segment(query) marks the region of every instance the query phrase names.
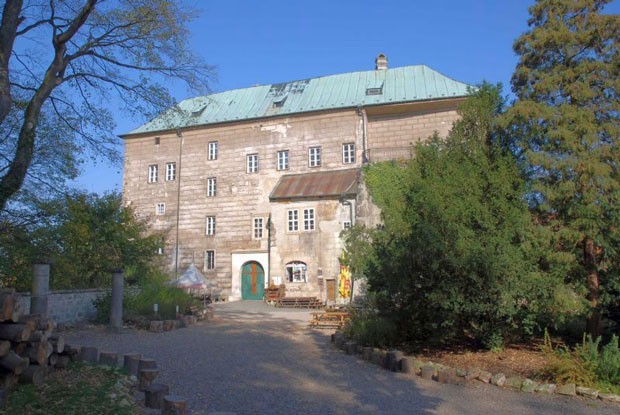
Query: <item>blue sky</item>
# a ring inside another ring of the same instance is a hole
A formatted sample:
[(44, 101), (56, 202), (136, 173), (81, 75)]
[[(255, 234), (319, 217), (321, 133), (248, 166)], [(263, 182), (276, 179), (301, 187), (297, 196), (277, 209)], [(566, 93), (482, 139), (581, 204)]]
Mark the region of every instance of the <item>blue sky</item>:
[[(217, 67), (217, 76), (212, 85), (213, 92), (262, 84), (268, 84), (340, 73), (374, 69), (374, 59), (380, 51), (388, 56), (390, 67), (425, 64), (456, 80), (476, 84), (484, 80), (503, 83), (506, 95), (510, 92), (510, 78), (517, 61), (512, 49), (513, 41), (527, 29), (528, 9), (533, 0), (480, 0), (474, 1), (452, 0), (362, 0), (262, 1), (220, 0), (189, 0), (203, 12), (190, 26), (192, 48), (209, 63)], [(122, 188), (122, 166), (99, 165), (87, 164), (73, 186), (96, 192)], [(141, 122), (117, 115), (117, 133), (121, 134), (139, 126)], [(172, 91), (178, 101), (189, 97), (184, 88), (176, 86)], [(608, 6), (608, 12), (620, 13), (620, 1)]]

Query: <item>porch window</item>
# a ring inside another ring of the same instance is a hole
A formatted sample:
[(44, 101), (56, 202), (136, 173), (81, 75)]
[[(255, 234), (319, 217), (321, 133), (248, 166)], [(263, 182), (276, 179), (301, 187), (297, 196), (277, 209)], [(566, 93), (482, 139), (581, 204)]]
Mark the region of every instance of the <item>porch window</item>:
[(307, 266), (305, 263), (298, 261), (293, 261), (286, 264), (286, 276), (288, 282), (307, 282)]

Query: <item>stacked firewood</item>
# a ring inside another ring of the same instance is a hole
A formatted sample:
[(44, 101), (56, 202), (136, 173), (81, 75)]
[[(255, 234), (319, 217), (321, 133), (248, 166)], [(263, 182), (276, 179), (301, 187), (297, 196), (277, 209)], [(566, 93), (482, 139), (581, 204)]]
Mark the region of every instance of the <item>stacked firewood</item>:
[(23, 297), (11, 289), (0, 289), (0, 388), (9, 389), (17, 383), (31, 383), (38, 384), (43, 381), (52, 368), (65, 368), (70, 361), (72, 350), (66, 349), (63, 336), (53, 333), (55, 324), (53, 319), (36, 314), (24, 315), (25, 307)]

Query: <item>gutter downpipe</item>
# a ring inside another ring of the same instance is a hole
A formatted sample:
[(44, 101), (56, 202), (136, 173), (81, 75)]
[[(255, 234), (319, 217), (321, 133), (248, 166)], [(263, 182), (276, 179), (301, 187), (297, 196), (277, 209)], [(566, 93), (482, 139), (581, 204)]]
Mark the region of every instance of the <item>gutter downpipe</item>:
[(176, 134), (179, 138), (179, 154), (178, 167), (177, 198), (176, 226), (175, 255), (175, 274), (178, 274), (178, 260), (179, 238), (179, 227), (180, 207), (181, 209), (180, 202), (181, 180), (182, 154), (183, 142), (183, 137), (180, 128), (176, 128)]
[(357, 112), (362, 118), (362, 164), (366, 164), (369, 160), (367, 156), (367, 145), (366, 141), (367, 137), (367, 115), (364, 106), (357, 106)]
[(268, 241), (268, 259), (267, 263), (268, 267), (268, 287), (271, 286), (271, 233), (271, 213), (270, 213), (267, 221)]

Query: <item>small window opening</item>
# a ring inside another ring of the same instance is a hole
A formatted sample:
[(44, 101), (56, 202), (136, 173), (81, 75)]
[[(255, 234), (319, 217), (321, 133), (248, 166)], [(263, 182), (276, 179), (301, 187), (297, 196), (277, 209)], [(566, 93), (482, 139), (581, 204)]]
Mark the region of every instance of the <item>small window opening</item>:
[(160, 145), (160, 137), (155, 137), (155, 145)]
[(366, 95), (382, 95), (382, 88), (367, 88), (366, 91)]
[(286, 100), (286, 97), (285, 97), (280, 100), (276, 101), (273, 102), (273, 108), (279, 108), (283, 107), (284, 104)]

